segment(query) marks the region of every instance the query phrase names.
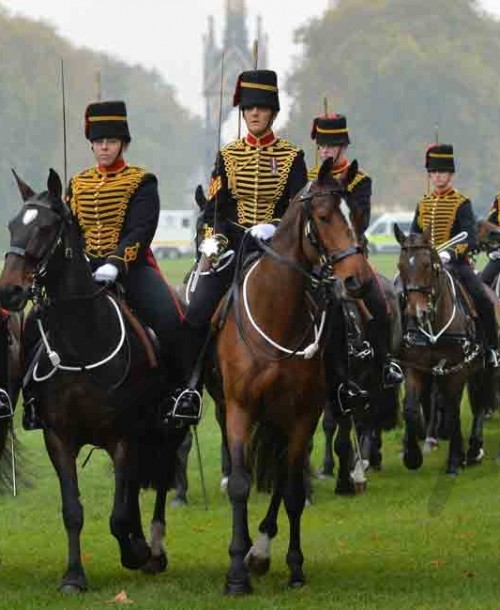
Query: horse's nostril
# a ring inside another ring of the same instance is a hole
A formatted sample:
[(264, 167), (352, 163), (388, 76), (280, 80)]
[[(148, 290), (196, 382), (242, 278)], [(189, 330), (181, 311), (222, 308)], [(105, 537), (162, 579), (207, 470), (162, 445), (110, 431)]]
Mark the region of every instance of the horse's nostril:
[(358, 292), (361, 290), (362, 286), (361, 282), (354, 276), (347, 276), (349, 277), (345, 278), (344, 283), (346, 289), (349, 293), (353, 293)]

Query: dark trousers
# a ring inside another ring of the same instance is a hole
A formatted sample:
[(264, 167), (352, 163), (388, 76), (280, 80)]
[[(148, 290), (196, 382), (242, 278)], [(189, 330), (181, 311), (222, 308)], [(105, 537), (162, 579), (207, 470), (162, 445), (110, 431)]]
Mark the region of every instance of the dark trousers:
[(494, 280), (500, 272), (500, 260), (489, 260), (486, 266), (481, 273), (482, 281), (486, 284), (493, 287)]
[(459, 262), (453, 265), (453, 269), (456, 274), (474, 300), (482, 326), (484, 330), (485, 338), (488, 345), (496, 348), (498, 343), (495, 313), (493, 304), (485, 289), (481, 275), (477, 275), (469, 264), (465, 262)]
[(387, 306), (387, 301), (380, 284), (374, 276), (369, 284), (367, 285), (363, 294), (363, 300), (373, 319), (368, 323), (367, 330), (367, 337), (374, 350), (377, 362), (382, 367), (390, 350), (391, 340), (391, 322)]

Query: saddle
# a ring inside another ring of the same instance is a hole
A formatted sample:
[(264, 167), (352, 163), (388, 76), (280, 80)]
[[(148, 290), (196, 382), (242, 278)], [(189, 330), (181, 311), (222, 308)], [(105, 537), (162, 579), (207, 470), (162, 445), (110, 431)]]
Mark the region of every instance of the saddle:
[(145, 351), (147, 360), (151, 368), (158, 368), (159, 364), (159, 360), (158, 356), (159, 352), (159, 343), (157, 338), (152, 329), (144, 325), (130, 308), (123, 298), (119, 298), (117, 301), (123, 314)]

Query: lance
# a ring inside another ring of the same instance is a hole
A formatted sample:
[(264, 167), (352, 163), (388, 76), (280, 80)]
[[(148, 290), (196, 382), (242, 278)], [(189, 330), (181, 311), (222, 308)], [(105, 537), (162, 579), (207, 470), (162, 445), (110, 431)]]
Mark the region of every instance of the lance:
[(96, 99), (99, 103), (101, 100), (101, 72), (99, 69), (96, 73)]
[(63, 141), (63, 147), (64, 169), (64, 183), (66, 189), (67, 183), (67, 139), (66, 116), (66, 109), (65, 86), (64, 61), (65, 60), (61, 59), (61, 83), (62, 105)]
[(324, 116), (327, 117), (328, 115), (328, 98), (325, 96), (323, 99), (323, 104)]
[[(223, 48), (221, 58), (220, 76), (219, 99), (218, 129), (217, 138), (217, 161), (216, 172), (217, 176), (220, 176), (220, 156), (222, 124), (224, 97), (224, 80), (225, 58), (225, 50)], [(214, 230), (216, 233), (217, 221), (217, 215), (218, 191), (215, 196), (214, 207)], [(238, 109), (238, 116), (240, 113)]]

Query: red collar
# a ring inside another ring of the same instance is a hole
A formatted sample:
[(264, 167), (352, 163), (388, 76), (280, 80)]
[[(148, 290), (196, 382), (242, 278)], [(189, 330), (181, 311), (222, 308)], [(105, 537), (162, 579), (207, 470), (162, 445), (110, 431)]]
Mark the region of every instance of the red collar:
[(346, 158), (332, 168), (331, 172), (333, 176), (338, 176), (346, 171), (350, 164), (349, 160)]
[(272, 132), (259, 139), (255, 137), (251, 134), (247, 134), (245, 139), (247, 143), (251, 146), (260, 148), (268, 146), (276, 141), (277, 139), (274, 133)]
[(101, 174), (112, 174), (117, 173), (126, 167), (127, 164), (123, 158), (117, 160), (111, 165), (106, 167), (99, 165), (97, 166), (98, 170)]
[(454, 187), (453, 186), (449, 186), (445, 191), (439, 193), (436, 189), (433, 190), (432, 195), (435, 197), (443, 197), (448, 195), (454, 191)]

